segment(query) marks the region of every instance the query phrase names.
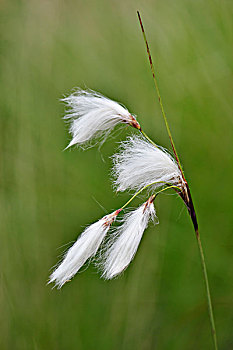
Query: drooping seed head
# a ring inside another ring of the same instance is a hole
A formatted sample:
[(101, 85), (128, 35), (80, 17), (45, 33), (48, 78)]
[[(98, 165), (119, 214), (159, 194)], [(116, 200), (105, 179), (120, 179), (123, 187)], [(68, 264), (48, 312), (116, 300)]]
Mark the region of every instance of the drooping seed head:
[(156, 218), (155, 209), (153, 204), (154, 196), (151, 196), (146, 202), (137, 209), (129, 213), (124, 215), (123, 220), (123, 224), (115, 229), (113, 232), (111, 232), (112, 237), (108, 246), (105, 252), (104, 260), (99, 263), (103, 272), (102, 276), (106, 279), (111, 279), (115, 277), (124, 271), (133, 259), (135, 255), (141, 240), (144, 232), (147, 226), (150, 219), (154, 220)]
[(83, 233), (79, 236), (77, 240), (72, 246), (66, 253), (63, 260), (54, 271), (51, 275), (49, 283), (54, 282), (57, 287), (60, 288), (76, 274), (89, 258), (93, 257), (97, 252), (99, 248), (111, 225), (114, 221), (119, 212), (118, 210), (110, 214), (105, 216), (85, 229)]
[(148, 185), (154, 183), (149, 189), (153, 190), (166, 184), (175, 185), (178, 187), (183, 187), (183, 180), (182, 175), (176, 162), (163, 148), (156, 147), (141, 137), (137, 136), (131, 136), (125, 141), (121, 143), (120, 152), (113, 156), (113, 160), (114, 164), (112, 173), (115, 179), (114, 184), (117, 190), (117, 191), (134, 190), (138, 191)]
[(68, 148), (75, 144), (83, 147), (90, 142), (93, 138), (97, 138), (102, 136), (106, 137), (117, 124), (124, 123), (128, 124), (137, 129), (141, 128), (135, 117), (124, 107), (118, 103), (98, 93), (91, 90), (87, 90), (77, 89), (77, 91), (66, 98), (62, 99), (68, 106), (67, 113), (64, 118), (70, 121), (70, 134), (72, 135), (72, 139), (66, 148)]

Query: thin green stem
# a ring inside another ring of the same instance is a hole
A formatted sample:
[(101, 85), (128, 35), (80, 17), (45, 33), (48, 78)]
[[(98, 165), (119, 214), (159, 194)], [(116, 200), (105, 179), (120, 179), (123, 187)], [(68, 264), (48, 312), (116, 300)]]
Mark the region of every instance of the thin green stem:
[(159, 147), (153, 142), (155, 141), (152, 141), (146, 133), (141, 129), (140, 130), (140, 131), (147, 140), (153, 145), (157, 148)]
[(216, 334), (216, 330), (214, 318), (212, 303), (211, 298), (209, 285), (207, 272), (204, 254), (200, 237), (199, 231), (197, 229), (196, 231), (196, 235), (199, 251), (200, 253), (201, 261), (203, 272), (205, 284), (207, 297), (208, 307), (209, 315), (211, 326), (212, 335), (214, 344), (215, 350), (218, 350), (217, 338)]
[[(149, 60), (154, 83), (159, 102), (162, 114), (166, 127), (172, 147), (175, 157), (184, 180), (186, 182), (184, 174), (175, 145), (164, 109), (159, 89), (151, 54), (142, 21), (139, 11), (137, 11), (138, 16), (143, 36), (146, 47)], [(205, 284), (206, 290), (210, 322), (211, 326), (212, 334), (215, 350), (218, 350), (216, 331), (215, 325), (212, 305), (210, 292), (207, 272), (204, 255), (201, 242), (200, 236), (197, 228), (196, 229), (196, 236), (200, 254)], [(194, 216), (191, 218), (196, 217), (193, 205), (191, 206), (189, 206), (189, 211), (192, 209)], [(189, 202), (193, 203), (192, 202), (191, 195), (189, 192)], [(144, 135), (149, 141), (151, 140)], [(187, 205), (184, 197), (183, 199)], [(195, 226), (197, 227), (197, 222)]]
[(169, 137), (172, 147), (173, 151), (177, 161), (179, 167), (184, 179), (185, 179), (183, 170), (182, 169), (181, 163), (179, 159), (178, 153), (177, 153), (175, 145), (171, 132), (166, 115), (164, 109), (157, 80), (156, 78), (155, 71), (153, 63), (152, 58), (150, 51), (148, 42), (146, 36), (141, 17), (139, 11), (137, 11), (138, 16), (142, 32), (145, 44), (146, 44), (147, 52), (150, 64), (150, 66), (152, 73), (153, 79), (161, 110), (162, 114), (165, 124)]
[(180, 188), (178, 186), (172, 185), (170, 186), (169, 186), (165, 188), (162, 189), (155, 194), (156, 198), (157, 196), (157, 195), (169, 189), (174, 188), (179, 190), (180, 192)]
[[(128, 203), (129, 205), (131, 201), (135, 198), (143, 191), (147, 188), (155, 184), (161, 183), (165, 184), (167, 182), (160, 181), (158, 182), (154, 182), (147, 185), (135, 193), (121, 208), (122, 211), (127, 205), (128, 207)], [(171, 188), (175, 188), (179, 190), (181, 189), (178, 186), (172, 185), (170, 186), (169, 186), (159, 191), (155, 194), (156, 196), (160, 193), (166, 190)]]

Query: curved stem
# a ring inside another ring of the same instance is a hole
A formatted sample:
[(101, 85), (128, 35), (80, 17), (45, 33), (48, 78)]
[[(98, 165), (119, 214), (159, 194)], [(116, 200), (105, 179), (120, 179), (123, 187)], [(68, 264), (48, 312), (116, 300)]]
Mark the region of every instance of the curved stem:
[(141, 129), (140, 130), (140, 131), (147, 140), (153, 145), (157, 148), (159, 147), (153, 142), (155, 141), (152, 141), (146, 133)]
[(199, 250), (200, 254), (202, 267), (203, 271), (204, 278), (208, 304), (209, 318), (210, 319), (212, 336), (214, 344), (215, 350), (218, 350), (217, 338), (216, 334), (216, 330), (214, 318), (212, 302), (211, 298), (209, 285), (207, 271), (206, 267), (204, 254), (200, 237), (199, 231), (197, 229), (196, 232), (196, 236)]
[[(128, 207), (128, 203), (129, 205), (131, 201), (135, 198), (143, 191), (147, 188), (155, 184), (162, 183), (160, 184), (164, 184), (167, 182), (159, 181), (158, 182), (154, 182), (150, 184), (147, 185), (138, 191), (119, 209), (123, 210), (127, 205)], [(171, 188), (175, 188), (179, 190), (181, 189), (178, 186), (172, 185), (170, 186), (169, 186), (157, 192), (155, 195), (156, 196), (160, 193), (166, 190)]]
[(155, 194), (155, 197), (157, 197), (157, 195), (169, 189), (173, 188), (177, 190), (177, 188), (180, 192), (180, 188), (178, 186), (172, 185), (170, 186), (169, 186), (165, 188), (162, 189)]

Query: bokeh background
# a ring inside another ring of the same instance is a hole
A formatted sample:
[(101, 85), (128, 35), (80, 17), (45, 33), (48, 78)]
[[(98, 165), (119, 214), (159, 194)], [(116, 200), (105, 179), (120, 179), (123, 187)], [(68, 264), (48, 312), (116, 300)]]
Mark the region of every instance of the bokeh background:
[[(112, 162), (109, 158), (117, 148), (117, 143), (132, 131), (125, 127), (108, 140), (99, 151), (97, 146), (84, 152), (77, 149), (63, 152), (69, 138), (67, 125), (63, 123), (64, 105), (58, 100), (78, 86), (91, 88), (123, 103), (136, 115), (147, 133), (158, 143), (170, 149), (168, 138), (156, 98), (147, 57), (135, 10), (141, 10), (156, 67), (159, 72), (159, 85), (174, 138), (194, 197), (208, 268), (220, 348), (228, 350), (233, 348), (233, 285), (232, 186), (233, 72), (232, 50), (233, 44), (233, 2), (226, 0), (91, 1), (34, 1), (2, 0), (0, 4), (0, 21), (1, 43), (0, 47), (1, 169), (0, 217), (1, 233), (0, 256), (0, 349), (54, 349), (58, 350), (121, 349), (170, 349), (213, 349), (199, 255), (191, 222), (179, 198), (173, 195), (161, 195), (155, 203), (161, 224), (146, 231), (135, 260), (120, 279), (108, 282), (102, 280), (92, 264), (59, 291), (46, 285), (50, 271), (69, 244), (80, 234), (85, 226), (120, 206), (130, 197), (126, 194), (114, 194), (109, 176)], [(133, 203), (135, 207), (143, 198)]]

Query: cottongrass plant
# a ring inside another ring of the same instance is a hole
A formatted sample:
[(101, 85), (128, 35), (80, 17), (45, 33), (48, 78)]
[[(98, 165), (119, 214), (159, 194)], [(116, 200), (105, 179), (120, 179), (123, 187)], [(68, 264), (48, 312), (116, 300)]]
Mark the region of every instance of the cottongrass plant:
[(151, 192), (162, 185), (160, 184), (171, 184), (182, 187), (184, 184), (181, 172), (176, 162), (169, 154), (166, 150), (158, 146), (153, 145), (141, 137), (142, 136), (132, 135), (134, 136), (128, 137), (126, 141), (121, 143), (120, 152), (113, 156), (114, 164), (112, 174), (115, 179), (114, 184), (117, 191), (134, 190), (139, 190), (153, 183), (150, 187)]
[(109, 230), (110, 226), (114, 221), (119, 212), (120, 211), (116, 211), (104, 217), (98, 221), (87, 227), (70, 249), (67, 252), (62, 262), (55, 270), (50, 277), (50, 282), (55, 282), (55, 283), (59, 289), (76, 274), (89, 258), (95, 256), (102, 242), (106, 235)]
[(107, 136), (116, 125), (120, 123), (126, 123), (140, 130), (140, 126), (133, 115), (131, 115), (127, 109), (118, 103), (109, 99), (94, 91), (88, 90), (77, 89), (76, 92), (67, 97), (62, 100), (68, 105), (67, 113), (64, 119), (70, 120), (70, 132), (73, 138), (66, 148), (66, 149), (74, 145), (79, 145), (83, 147), (87, 146), (93, 138), (97, 138), (102, 136), (104, 140)]
[[(56, 267), (50, 277), (49, 283), (53, 282), (59, 289), (74, 276), (88, 260), (94, 257), (101, 247), (100, 259), (98, 263), (102, 272), (102, 278), (111, 279), (120, 275), (128, 266), (135, 256), (144, 232), (150, 220), (158, 223), (153, 202), (159, 194), (169, 189), (173, 189), (181, 198), (186, 206), (194, 227), (201, 259), (206, 290), (210, 321), (214, 345), (217, 350), (217, 340), (206, 266), (194, 207), (189, 187), (184, 174), (164, 110), (149, 48), (139, 11), (138, 16), (148, 55), (154, 82), (162, 113), (170, 140), (174, 156), (173, 157), (163, 148), (150, 139), (142, 129), (135, 116), (120, 104), (107, 98), (100, 94), (91, 90), (84, 90), (80, 89), (62, 100), (68, 105), (67, 113), (64, 118), (70, 122), (70, 133), (72, 138), (66, 149), (74, 145), (84, 148), (91, 145), (92, 140), (103, 141), (117, 124), (128, 124), (138, 131), (140, 135), (133, 135), (122, 142), (118, 153), (113, 156), (113, 166), (112, 173), (114, 179), (113, 183), (117, 191), (135, 190), (134, 194), (123, 206), (112, 213), (102, 218), (85, 229), (65, 255), (62, 262)], [(143, 191), (150, 195), (149, 199), (136, 209), (123, 215), (120, 225), (111, 227), (120, 213)], [(108, 234), (109, 239), (105, 239)]]
[(123, 224), (114, 230), (112, 234), (111, 240), (109, 246), (107, 246), (106, 253), (102, 261), (102, 266), (103, 272), (102, 276), (107, 279), (111, 279), (118, 275), (127, 268), (131, 261), (135, 255), (141, 240), (144, 232), (148, 225), (150, 219), (155, 220), (156, 216), (153, 202), (155, 196), (153, 195), (143, 204), (139, 208), (124, 215), (123, 220)]

